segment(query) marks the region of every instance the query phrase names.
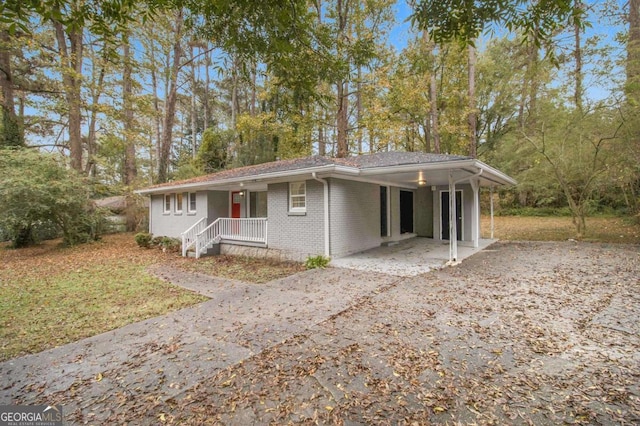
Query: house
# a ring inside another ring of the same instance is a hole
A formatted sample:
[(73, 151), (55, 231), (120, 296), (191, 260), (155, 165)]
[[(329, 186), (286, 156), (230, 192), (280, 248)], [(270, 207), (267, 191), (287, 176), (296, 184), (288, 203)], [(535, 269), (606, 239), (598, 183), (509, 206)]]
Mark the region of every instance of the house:
[(227, 170), (186, 180), (156, 185), (139, 191), (150, 196), (150, 233), (183, 239), (183, 256), (191, 247), (198, 257), (214, 246), (224, 253), (242, 246), (264, 251), (281, 258), (303, 260), (309, 256), (322, 255), (336, 258), (412, 237), (423, 237), (450, 242), (450, 261), (456, 261), (458, 241), (477, 247), (480, 240), (480, 188), (516, 184), (512, 178), (476, 159), (462, 156), (408, 152), (383, 152), (344, 158), (311, 157), (279, 161)]

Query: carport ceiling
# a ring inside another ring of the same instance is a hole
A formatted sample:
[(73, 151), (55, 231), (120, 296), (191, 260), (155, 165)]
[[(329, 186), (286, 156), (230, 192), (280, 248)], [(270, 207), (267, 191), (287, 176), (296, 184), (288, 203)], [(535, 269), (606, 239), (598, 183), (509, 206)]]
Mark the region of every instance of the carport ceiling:
[[(406, 172), (388, 173), (377, 175), (372, 175), (366, 177), (372, 182), (394, 186), (413, 188), (421, 186), (448, 186), (449, 182), (449, 170), (421, 170)], [(466, 177), (470, 177), (478, 172), (472, 169), (455, 169), (453, 173), (454, 181)], [(480, 182), (482, 186), (489, 186), (493, 184), (501, 185), (502, 183), (492, 180), (490, 175), (480, 175)], [(425, 181), (423, 185), (419, 185), (421, 181)]]

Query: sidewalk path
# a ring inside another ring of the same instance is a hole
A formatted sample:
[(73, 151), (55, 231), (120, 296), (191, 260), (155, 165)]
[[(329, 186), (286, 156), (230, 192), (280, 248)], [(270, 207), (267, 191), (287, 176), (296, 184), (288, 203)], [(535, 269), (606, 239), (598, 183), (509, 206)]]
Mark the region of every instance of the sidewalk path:
[(75, 422), (97, 422), (108, 417), (121, 406), (151, 395), (163, 402), (230, 365), (236, 364), (348, 309), (393, 284), (397, 277), (339, 269), (311, 270), (262, 285), (252, 284), (181, 271), (160, 265), (151, 268), (152, 273), (164, 279), (212, 298), (196, 306), (137, 323), (57, 348), (0, 363), (0, 404), (62, 403), (65, 408), (65, 418)]

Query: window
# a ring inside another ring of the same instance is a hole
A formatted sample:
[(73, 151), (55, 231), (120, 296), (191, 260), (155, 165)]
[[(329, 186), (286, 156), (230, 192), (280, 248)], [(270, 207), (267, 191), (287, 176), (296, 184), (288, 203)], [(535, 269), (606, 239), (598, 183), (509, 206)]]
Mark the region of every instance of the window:
[(170, 194), (165, 194), (164, 197), (164, 213), (170, 213), (171, 209), (171, 198)]
[(293, 182), (289, 184), (289, 211), (294, 212), (306, 212), (306, 182)]
[(197, 204), (196, 201), (196, 193), (189, 193), (188, 196), (189, 199), (188, 212), (193, 213), (195, 213)]
[(182, 193), (178, 193), (176, 194), (175, 195), (175, 213), (182, 213), (183, 198), (183, 194)]
[(262, 191), (260, 192), (250, 192), (249, 196), (250, 200), (250, 217), (255, 218), (262, 218), (267, 217), (267, 191)]

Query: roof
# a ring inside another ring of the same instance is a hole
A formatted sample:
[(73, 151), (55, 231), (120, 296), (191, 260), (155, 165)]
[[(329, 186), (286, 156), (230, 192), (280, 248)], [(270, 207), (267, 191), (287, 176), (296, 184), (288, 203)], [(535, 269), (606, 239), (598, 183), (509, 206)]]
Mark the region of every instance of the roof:
[(115, 211), (120, 210), (124, 210), (127, 204), (125, 196), (113, 196), (94, 200), (97, 207), (106, 208)]
[(475, 159), (465, 156), (416, 152), (403, 152), (391, 151), (355, 156), (344, 158), (334, 158), (319, 156), (315, 156), (277, 161), (225, 170), (189, 179), (159, 184), (137, 191), (142, 194), (159, 193), (164, 189), (191, 188), (196, 188), (241, 182), (249, 177), (253, 180), (261, 179), (272, 179), (298, 175), (306, 173), (334, 173), (355, 176), (365, 174), (369, 176), (377, 174), (432, 168), (443, 166), (451, 168), (482, 165), (491, 171), (500, 174), (503, 182), (496, 182), (500, 184), (514, 184), (513, 179)]

